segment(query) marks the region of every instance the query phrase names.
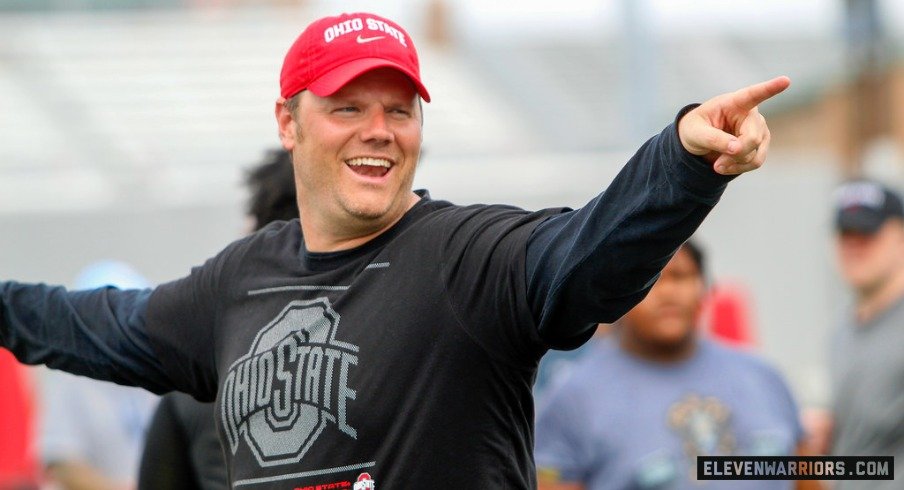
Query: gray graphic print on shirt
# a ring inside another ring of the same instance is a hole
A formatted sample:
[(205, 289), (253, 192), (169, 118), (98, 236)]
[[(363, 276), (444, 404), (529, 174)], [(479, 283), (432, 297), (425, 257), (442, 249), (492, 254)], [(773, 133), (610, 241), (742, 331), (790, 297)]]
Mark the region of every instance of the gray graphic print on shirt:
[(232, 364), (225, 380), (221, 416), (232, 453), (237, 453), (241, 435), (261, 466), (274, 466), (299, 462), (329, 422), (337, 424), (339, 430), (352, 439), (357, 439), (357, 431), (347, 423), (347, 403), (356, 398), (356, 391), (348, 386), (349, 372), (358, 362), (358, 347), (335, 339), (340, 317), (332, 308), (327, 297), (308, 301), (291, 301), (275, 319), (258, 333), (248, 353)]

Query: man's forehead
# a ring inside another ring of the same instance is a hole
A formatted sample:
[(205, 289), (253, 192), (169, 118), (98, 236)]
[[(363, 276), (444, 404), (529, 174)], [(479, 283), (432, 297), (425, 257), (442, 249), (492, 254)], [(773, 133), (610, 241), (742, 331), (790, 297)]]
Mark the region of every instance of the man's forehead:
[[(370, 95), (384, 95), (414, 102), (418, 95), (417, 88), (410, 78), (403, 73), (391, 68), (377, 68), (357, 76), (341, 87), (335, 93), (321, 98), (326, 99), (344, 99)], [(306, 91), (310, 96), (319, 97), (310, 91)]]

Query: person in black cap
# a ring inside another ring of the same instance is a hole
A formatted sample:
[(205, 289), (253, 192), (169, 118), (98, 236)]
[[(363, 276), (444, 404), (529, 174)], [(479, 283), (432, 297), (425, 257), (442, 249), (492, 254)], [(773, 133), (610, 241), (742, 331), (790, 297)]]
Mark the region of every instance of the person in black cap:
[(853, 234), (875, 236), (883, 226), (893, 227), (894, 219), (900, 220), (904, 214), (901, 198), (891, 189), (877, 182), (866, 180), (850, 181), (842, 186), (836, 191), (837, 208), (835, 221), (836, 229), (842, 234)]
[[(890, 455), (895, 457), (895, 473), (900, 476), (904, 470), (904, 358), (900, 351), (904, 343), (904, 209), (900, 195), (880, 183), (867, 180), (846, 182), (836, 191), (836, 243), (837, 259), (842, 277), (854, 294), (854, 307), (843, 318), (833, 340), (831, 353), (832, 407), (833, 424), (831, 452), (837, 455)], [(900, 488), (900, 482), (888, 481), (839, 481), (838, 490)]]

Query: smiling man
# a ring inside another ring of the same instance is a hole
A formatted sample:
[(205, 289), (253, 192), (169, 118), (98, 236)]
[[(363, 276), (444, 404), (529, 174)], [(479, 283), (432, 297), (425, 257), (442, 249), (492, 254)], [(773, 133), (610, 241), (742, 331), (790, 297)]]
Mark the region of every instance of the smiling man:
[(358, 76), (327, 97), (320, 97), (310, 90), (299, 93), (289, 103), (277, 102), (276, 114), (283, 146), (294, 154), (301, 223), (311, 224), (312, 232), (306, 235), (306, 245), (310, 251), (330, 251), (352, 248), (371, 239), (377, 233), (391, 226), (420, 199), (411, 189), (420, 150), (422, 117), (415, 88), (406, 75), (392, 68), (379, 67)]
[(570, 348), (585, 342), (598, 322), (613, 322), (646, 294), (661, 268), (715, 205), (732, 176), (761, 167), (768, 151), (770, 133), (756, 105), (786, 89), (790, 82), (784, 76), (685, 108), (665, 131), (646, 142), (604, 192), (579, 210), (551, 209), (532, 213), (509, 206), (457, 206), (411, 189), (422, 140), (421, 101), (430, 102), (411, 37), (393, 21), (365, 12), (322, 18), (306, 28), (286, 54), (275, 111), (281, 144), (292, 153), (301, 219), (276, 223), (232, 245), (184, 278), (146, 291), (101, 290), (77, 292), (41, 285), (0, 282), (0, 342), (24, 361), (158, 391), (182, 390), (202, 400), (217, 400), (217, 415), (232, 485), (237, 488), (417, 488), (441, 483), (450, 488), (534, 488), (536, 481), (532, 455), (533, 419), (532, 384), (539, 359), (549, 348)]

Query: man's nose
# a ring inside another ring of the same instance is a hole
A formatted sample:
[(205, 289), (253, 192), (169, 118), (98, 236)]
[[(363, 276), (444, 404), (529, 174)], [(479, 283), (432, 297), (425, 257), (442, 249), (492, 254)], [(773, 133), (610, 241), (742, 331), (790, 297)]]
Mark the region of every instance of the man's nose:
[(393, 141), (394, 135), (387, 120), (386, 113), (381, 109), (371, 111), (365, 119), (363, 128), (360, 134), (362, 140), (368, 142), (387, 143)]

